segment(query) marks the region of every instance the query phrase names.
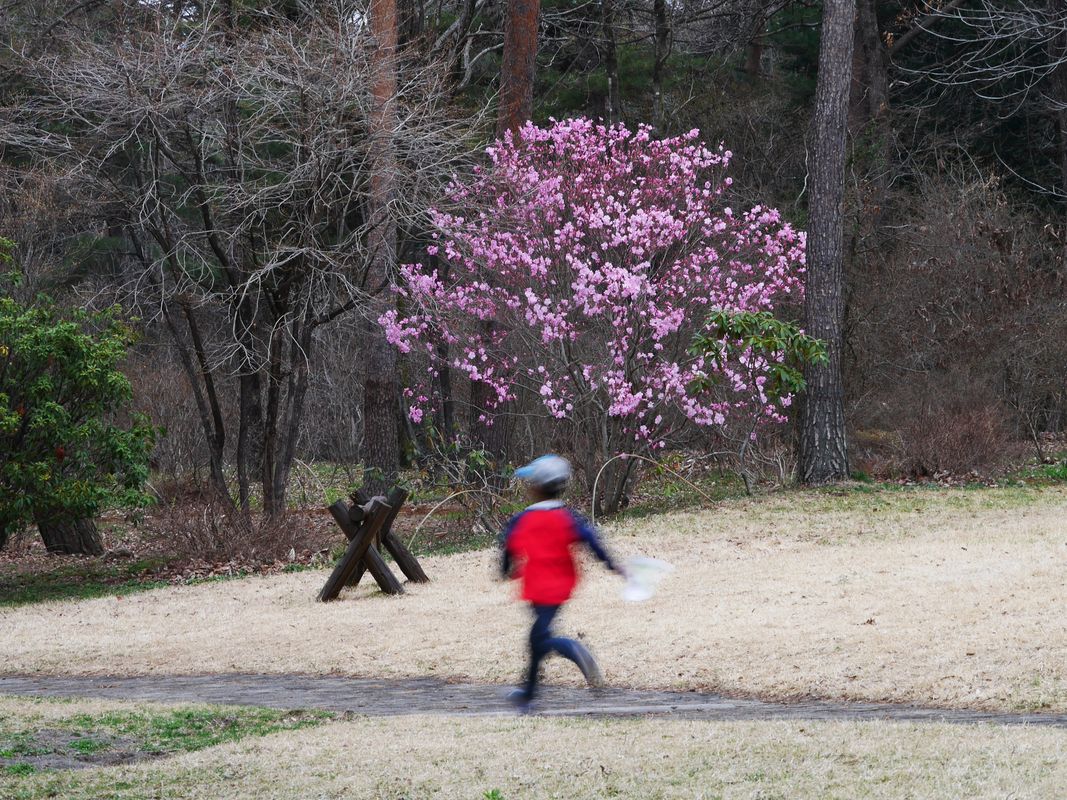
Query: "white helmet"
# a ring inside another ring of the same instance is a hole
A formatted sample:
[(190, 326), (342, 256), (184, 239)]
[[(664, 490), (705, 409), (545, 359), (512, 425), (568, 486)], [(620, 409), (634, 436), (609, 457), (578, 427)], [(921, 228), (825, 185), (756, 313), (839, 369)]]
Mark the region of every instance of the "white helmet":
[(559, 456), (551, 454), (546, 454), (536, 459), (530, 463), (516, 470), (515, 477), (537, 487), (549, 487), (555, 489), (561, 489), (570, 479), (572, 475), (571, 465), (567, 460)]

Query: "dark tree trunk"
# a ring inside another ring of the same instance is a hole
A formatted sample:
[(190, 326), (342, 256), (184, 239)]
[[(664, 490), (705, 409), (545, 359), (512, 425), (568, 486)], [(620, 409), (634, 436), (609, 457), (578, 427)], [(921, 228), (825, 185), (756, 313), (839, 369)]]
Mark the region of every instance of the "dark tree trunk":
[(304, 324), (298, 336), (295, 332), (290, 347), (290, 370), (288, 378), (287, 411), (283, 426), (282, 447), (274, 477), (275, 483), (275, 496), (281, 498), (281, 504), (284, 509), (292, 464), (295, 458), (309, 382), (309, 362), (313, 348), (312, 331), (311, 326)]
[[(192, 352), (181, 335), (168, 307), (164, 305), (163, 316), (172, 337), (184, 372), (195, 401), (208, 448), (211, 482), (216, 494), (228, 507), (232, 507), (232, 500), (226, 480), (224, 469), (225, 447), (225, 425), (212, 373), (208, 364), (195, 317), (188, 308), (182, 308), (192, 343)], [(193, 353), (195, 353), (196, 361), (194, 366)]]
[(60, 515), (47, 515), (36, 518), (37, 525), (48, 552), (58, 554), (101, 555), (105, 552), (98, 528), (92, 519), (73, 519), (65, 518)]
[(371, 495), (382, 494), (396, 485), (399, 466), (398, 434), (395, 401), (397, 388), (396, 379), (396, 358), (394, 349), (387, 343), (379, 325), (373, 321), (366, 321), (364, 329), (368, 349), (364, 361), (366, 369), (364, 381), (364, 432), (362, 458), (366, 472), (363, 486)]
[[(1061, 30), (1050, 44), (1049, 63), (1058, 64), (1050, 78), (1052, 85), (1051, 95), (1056, 132), (1058, 136), (1060, 175), (1059, 186), (1055, 187), (1058, 194), (1062, 210), (1061, 223), (1061, 255), (1060, 272), (1061, 278), (1067, 278), (1067, 31)], [(1062, 7), (1063, 0), (1048, 0), (1053, 19), (1057, 10)]]
[(264, 418), (262, 455), (260, 467), (263, 502), (263, 510), (270, 517), (276, 517), (284, 507), (284, 497), (279, 497), (275, 480), (275, 471), (277, 467), (279, 455), (278, 428), (282, 389), (282, 343), (278, 340), (280, 335), (276, 334), (271, 337), (269, 364), (267, 375), (266, 400), (266, 413)]
[(424, 0), (400, 0), (399, 7), (397, 11), (397, 29), (398, 43), (403, 46), (415, 43), (423, 34), (425, 23), (425, 5)]
[(439, 428), (445, 441), (451, 443), (455, 441), (456, 434), (455, 405), (449, 361), (450, 350), (447, 342), (441, 341), (437, 346), (437, 355), (440, 360), (441, 365), (438, 372), (438, 379), (441, 397)]
[(395, 349), (387, 342), (383, 329), (376, 321), (379, 315), (395, 305), (395, 297), (389, 290), (397, 253), (397, 228), (392, 206), (395, 190), (395, 152), (391, 135), (396, 123), (396, 101), (397, 13), (396, 0), (371, 0), (369, 17), (371, 30), (376, 42), (372, 57), (372, 103), (370, 141), (371, 178), (370, 197), (371, 227), (368, 240), (372, 260), (368, 281), (373, 297), (371, 318), (364, 323), (365, 346), (363, 463), (366, 473), (364, 488), (372, 494), (384, 493), (395, 485), (399, 467), (397, 415), (397, 361)]
[(258, 474), (256, 468), (262, 456), (263, 419), (262, 414), (261, 381), (257, 374), (241, 374), (239, 381), (239, 427), (236, 457), (239, 489), (239, 500), (241, 509), (247, 513), (250, 509), (250, 493), (253, 476)]
[(605, 112), (605, 122), (610, 125), (622, 121), (623, 117), (621, 94), (619, 83), (619, 71), (614, 13), (614, 0), (601, 0), (601, 22), (604, 41), (604, 65), (607, 81), (607, 90)]
[(746, 73), (751, 77), (757, 78), (761, 76), (762, 72), (763, 45), (761, 40), (762, 32), (746, 45), (745, 54), (745, 63), (744, 68)]
[(653, 127), (662, 134), (664, 116), (663, 79), (667, 61), (670, 51), (670, 39), (671, 33), (669, 25), (666, 0), (653, 0), (653, 11), (655, 31), (655, 47), (652, 77), (653, 95)]
[(806, 332), (826, 342), (829, 359), (827, 364), (808, 366), (805, 370), (807, 388), (800, 407), (799, 472), (802, 483), (821, 484), (849, 477), (844, 413), (842, 367), (844, 302), (843, 271), (843, 206), (847, 127), (852, 64), (854, 0), (824, 0), (818, 76), (810, 155), (810, 222), (807, 258), (807, 283), (804, 314)]
[(860, 201), (857, 224), (852, 225), (853, 234), (848, 249), (850, 266), (864, 231), (872, 233), (880, 226), (886, 208), (893, 151), (893, 133), (888, 114), (888, 53), (881, 38), (875, 0), (857, 0), (849, 107), (849, 133), (853, 143), (854, 172), (858, 174)]
[(497, 131), (501, 135), (507, 131), (515, 131), (531, 117), (538, 42), (538, 31), (540, 0), (508, 0), (504, 24), (504, 44), (501, 69), (500, 94)]
[[(452, 372), (450, 366), (450, 348), (447, 341), (440, 339), (436, 347), (436, 352), (440, 365), (437, 369), (437, 378), (440, 394), (441, 402), (439, 410), (435, 412), (435, 422), (444, 442), (450, 445), (455, 443), (458, 435), (456, 413), (456, 404), (452, 379)], [(437, 256), (433, 256), (429, 263), (430, 267), (437, 271), (443, 281), (447, 281), (450, 273), (449, 264), (441, 261)]]
[(850, 126), (853, 131), (860, 131), (872, 122), (885, 122), (888, 108), (888, 54), (881, 38), (875, 0), (857, 0), (857, 9), (854, 36), (853, 63), (849, 105)]

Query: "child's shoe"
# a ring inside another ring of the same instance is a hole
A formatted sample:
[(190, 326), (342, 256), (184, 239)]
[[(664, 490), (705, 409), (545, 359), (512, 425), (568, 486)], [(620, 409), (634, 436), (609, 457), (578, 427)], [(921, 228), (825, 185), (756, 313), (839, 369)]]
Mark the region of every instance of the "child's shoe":
[(525, 715), (531, 712), (532, 701), (525, 689), (517, 688), (508, 693), (506, 697), (508, 701), (516, 710), (521, 715)]
[(575, 648), (576, 662), (580, 669), (589, 686), (594, 689), (601, 689), (604, 685), (604, 680), (600, 668), (591, 653), (580, 642), (575, 642)]

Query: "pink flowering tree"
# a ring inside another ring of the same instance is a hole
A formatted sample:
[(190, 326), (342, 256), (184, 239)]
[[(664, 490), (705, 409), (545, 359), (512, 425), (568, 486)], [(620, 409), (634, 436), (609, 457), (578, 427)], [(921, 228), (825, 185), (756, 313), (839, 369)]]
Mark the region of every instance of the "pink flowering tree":
[[(498, 405), (528, 395), (553, 426), (546, 430), (545, 450), (564, 440), (591, 482), (600, 473), (597, 510), (612, 511), (624, 496), (633, 465), (622, 458), (601, 474), (602, 466), (619, 453), (653, 454), (668, 446), (687, 426), (723, 427), (741, 417), (754, 435), (762, 425), (781, 421), (792, 394), (768, 391), (788, 354), (735, 341), (719, 349), (706, 344), (712, 315), (772, 312), (781, 302), (801, 299), (805, 235), (783, 222), (778, 211), (758, 206), (739, 212), (726, 205), (728, 150), (704, 146), (695, 130), (676, 138), (654, 139), (649, 128), (604, 127), (587, 119), (570, 119), (539, 127), (531, 123), (488, 148), (489, 164), (451, 187), (452, 211), (436, 210), (434, 255), (449, 266), (446, 272), (410, 265), (402, 268), (400, 311), (382, 317), (389, 341), (404, 352), (421, 351), (429, 357), (430, 376), (441, 367), (438, 342), (448, 342), (449, 367), (489, 387)], [(435, 399), (430, 389), (410, 389), (412, 420), (419, 422)], [(701, 333), (705, 346), (692, 346)]]

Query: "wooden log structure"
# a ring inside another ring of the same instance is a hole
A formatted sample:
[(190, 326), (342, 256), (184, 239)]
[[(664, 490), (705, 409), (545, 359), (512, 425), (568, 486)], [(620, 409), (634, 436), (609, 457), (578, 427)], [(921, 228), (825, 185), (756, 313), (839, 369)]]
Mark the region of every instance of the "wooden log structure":
[(383, 545), (410, 582), (429, 582), (418, 561), (390, 529), (409, 493), (404, 489), (394, 488), (387, 497), (369, 497), (360, 490), (353, 494), (351, 507), (341, 499), (327, 509), (350, 542), (317, 599), (326, 602), (336, 599), (345, 586), (357, 586), (365, 572), (370, 572), (383, 592), (390, 594), (404, 594), (404, 588), (381, 557), (380, 550)]

